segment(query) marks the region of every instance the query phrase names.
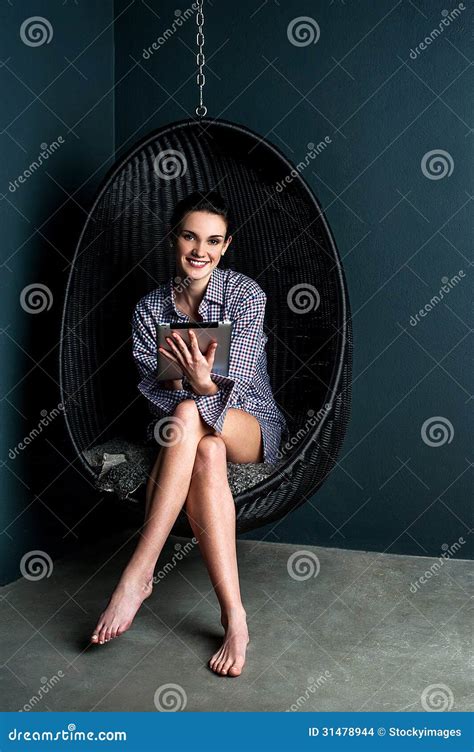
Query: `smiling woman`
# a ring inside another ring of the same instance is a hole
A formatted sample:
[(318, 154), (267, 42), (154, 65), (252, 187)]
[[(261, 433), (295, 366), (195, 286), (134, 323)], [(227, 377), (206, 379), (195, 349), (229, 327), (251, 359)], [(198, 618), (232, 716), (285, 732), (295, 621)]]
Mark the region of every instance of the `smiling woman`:
[[(236, 554), (236, 510), (227, 475), (227, 460), (237, 463), (274, 462), (286, 420), (274, 401), (267, 370), (265, 346), (267, 338), (263, 330), (266, 295), (255, 280), (239, 272), (219, 269), (218, 264), (233, 239), (229, 231), (229, 212), (219, 194), (211, 192), (207, 197), (195, 192), (177, 204), (171, 221), (172, 247), (175, 253), (176, 278), (186, 278), (186, 286), (178, 293), (173, 278), (138, 301), (132, 317), (133, 353), (141, 378), (139, 387), (155, 414), (169, 415), (167, 439), (162, 441), (147, 484), (145, 523), (135, 551), (93, 633), (92, 642), (105, 643), (127, 630), (141, 604), (151, 593), (156, 562), (166, 540), (183, 508), (200, 547), (221, 608), (221, 622), (226, 632), (222, 646), (210, 659), (209, 667), (218, 674), (235, 676), (241, 673), (249, 640), (245, 612), (241, 599)], [(183, 374), (182, 383), (177, 389), (168, 389), (156, 379), (157, 347), (154, 332), (158, 321), (192, 318), (208, 321), (233, 321), (228, 376), (212, 372), (217, 344), (212, 342), (203, 354), (191, 328), (189, 345), (176, 333), (167, 339), (171, 351), (159, 348), (166, 357), (180, 367)]]

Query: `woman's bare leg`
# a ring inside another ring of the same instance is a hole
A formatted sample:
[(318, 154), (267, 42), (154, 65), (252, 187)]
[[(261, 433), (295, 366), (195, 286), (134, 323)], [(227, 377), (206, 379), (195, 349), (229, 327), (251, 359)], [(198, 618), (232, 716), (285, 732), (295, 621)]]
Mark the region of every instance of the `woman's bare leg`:
[(119, 581), (107, 607), (100, 617), (91, 639), (93, 643), (103, 643), (121, 634), (130, 627), (134, 617), (144, 599), (151, 594), (154, 569), (159, 555), (179, 513), (183, 506), (189, 490), (195, 459), (197, 447), (202, 437), (211, 430), (201, 419), (194, 400), (183, 400), (174, 411), (175, 425), (170, 419), (170, 425), (173, 429), (173, 439), (160, 449), (159, 478), (153, 481), (149, 493), (147, 515), (137, 546)]
[(144, 519), (147, 520), (152, 498), (159, 484), (160, 469), (162, 464), (164, 447), (162, 446), (158, 451), (156, 459), (148, 478), (146, 487), (145, 510)]
[(236, 546), (236, 523), (235, 506), (227, 476), (227, 460), (244, 463), (262, 461), (262, 441), (258, 421), (247, 413), (236, 409), (230, 409), (227, 414), (223, 431), (220, 436), (206, 435), (199, 442), (196, 453), (195, 468), (186, 502), (186, 511), (195, 536), (198, 541), (221, 608), (221, 622), (225, 630), (225, 637), (222, 645), (209, 661), (209, 667), (219, 675), (239, 676), (245, 663), (246, 648), (249, 641), (245, 610), (241, 598), (238, 573)]

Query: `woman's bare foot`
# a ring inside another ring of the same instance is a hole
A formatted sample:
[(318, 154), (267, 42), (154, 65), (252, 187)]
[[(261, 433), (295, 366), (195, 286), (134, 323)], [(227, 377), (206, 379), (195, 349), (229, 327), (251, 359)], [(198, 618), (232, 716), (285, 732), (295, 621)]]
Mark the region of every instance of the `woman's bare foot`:
[(153, 572), (141, 573), (134, 573), (125, 571), (111, 597), (106, 609), (101, 615), (90, 641), (95, 644), (102, 644), (120, 635), (129, 629), (136, 614), (143, 601), (152, 594)]
[(221, 622), (225, 630), (225, 634), (224, 641), (221, 647), (210, 659), (209, 665), (212, 670), (220, 675), (237, 676), (241, 674), (245, 661), (246, 649), (249, 642), (249, 638), (245, 611), (242, 607), (233, 611), (222, 617)]

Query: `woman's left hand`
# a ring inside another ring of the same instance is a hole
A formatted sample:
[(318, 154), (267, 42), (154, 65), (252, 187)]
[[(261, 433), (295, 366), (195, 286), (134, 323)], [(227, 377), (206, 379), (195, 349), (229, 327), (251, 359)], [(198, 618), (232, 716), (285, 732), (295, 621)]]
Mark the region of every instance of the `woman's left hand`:
[(217, 346), (217, 342), (211, 342), (208, 347), (206, 353), (202, 353), (199, 348), (197, 338), (193, 330), (189, 328), (190, 345), (189, 347), (177, 332), (173, 332), (172, 336), (165, 339), (172, 349), (173, 353), (170, 353), (160, 346), (159, 350), (170, 360), (178, 364), (182, 369), (184, 374), (192, 386), (199, 390), (207, 388), (212, 382), (210, 375), (213, 366), (215, 353)]

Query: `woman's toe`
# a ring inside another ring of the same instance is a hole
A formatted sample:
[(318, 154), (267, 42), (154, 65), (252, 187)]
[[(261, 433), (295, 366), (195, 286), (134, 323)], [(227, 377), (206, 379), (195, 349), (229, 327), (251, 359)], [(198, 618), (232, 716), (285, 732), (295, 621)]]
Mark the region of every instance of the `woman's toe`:
[(217, 669), (220, 674), (222, 674), (224, 669), (225, 663), (225, 659), (223, 659), (219, 662), (218, 667), (218, 669)]
[(232, 660), (228, 660), (223, 664), (222, 668), (221, 673), (225, 675), (227, 674), (232, 664)]
[(99, 644), (104, 644), (106, 635), (107, 627), (105, 626), (103, 626), (99, 633)]
[(229, 667), (228, 672), (229, 675), (236, 676), (240, 675), (242, 670), (243, 664), (243, 659), (236, 659), (236, 661)]

